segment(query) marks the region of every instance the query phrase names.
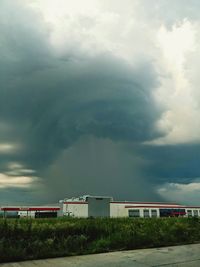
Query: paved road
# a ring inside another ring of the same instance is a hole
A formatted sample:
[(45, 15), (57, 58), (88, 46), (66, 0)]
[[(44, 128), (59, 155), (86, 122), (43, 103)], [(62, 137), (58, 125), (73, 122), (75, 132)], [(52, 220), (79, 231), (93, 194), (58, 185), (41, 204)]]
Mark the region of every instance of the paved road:
[(114, 252), (110, 253), (81, 256), (66, 257), (53, 259), (39, 260), (30, 261), (14, 263), (0, 264), (0, 267), (151, 267), (166, 267), (170, 266), (175, 267), (175, 266), (182, 267), (200, 267), (200, 244), (194, 244), (190, 245), (187, 245), (170, 247), (150, 249), (144, 249), (128, 251)]

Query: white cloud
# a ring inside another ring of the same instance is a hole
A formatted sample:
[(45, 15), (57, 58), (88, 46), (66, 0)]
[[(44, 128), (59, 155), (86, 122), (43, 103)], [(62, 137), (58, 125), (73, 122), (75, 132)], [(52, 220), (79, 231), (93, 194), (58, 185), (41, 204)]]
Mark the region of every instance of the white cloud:
[(167, 29), (166, 27), (162, 26), (158, 32), (158, 45), (161, 51), (161, 56), (158, 68), (160, 75), (160, 87), (155, 91), (154, 96), (157, 103), (163, 109), (163, 113), (155, 126), (161, 131), (165, 133), (164, 137), (152, 141), (151, 144), (160, 144), (158, 145), (200, 142), (200, 122), (198, 119), (200, 112), (200, 99), (196, 97), (196, 93), (199, 89), (192, 83), (192, 79), (188, 75), (188, 71), (190, 74), (192, 69), (196, 69), (197, 66), (188, 62), (190, 55), (195, 54), (198, 58), (199, 54), (197, 46), (198, 39), (197, 36), (198, 29), (197, 24), (191, 22), (185, 19), (181, 22), (175, 23), (171, 29)]
[(159, 75), (160, 87), (154, 94), (156, 104), (162, 108), (163, 112), (155, 127), (166, 134), (164, 137), (154, 140), (151, 144), (170, 144), (200, 142), (200, 122), (198, 119), (200, 112), (200, 100), (197, 95), (199, 80), (198, 74), (195, 81), (191, 75), (195, 75), (193, 70), (197, 68), (196, 62), (191, 62), (190, 57), (199, 57), (200, 53), (199, 44), (199, 24), (197, 20), (193, 20), (192, 13), (196, 18), (196, 3), (192, 3), (189, 10), (185, 1), (182, 11), (168, 14), (164, 11), (171, 9), (179, 10), (181, 1), (172, 2), (160, 1), (155, 1), (150, 4), (146, 1), (140, 1), (136, 0), (132, 1), (126, 0), (125, 3), (120, 1), (111, 1), (87, 0), (83, 2), (78, 0), (72, 2), (62, 0), (58, 1), (45, 0), (31, 2), (33, 8), (38, 8), (43, 15), (45, 19), (51, 26), (51, 32), (50, 36), (51, 42), (57, 55), (61, 56), (66, 55), (72, 55), (83, 58), (92, 57), (104, 53), (110, 53), (126, 61), (131, 65), (134, 66), (143, 61), (153, 61)]
[(36, 172), (35, 170), (26, 168), (25, 166), (19, 163), (15, 162), (10, 162), (8, 165), (8, 171), (5, 172), (6, 175), (13, 176), (28, 175), (32, 174)]
[(158, 188), (157, 192), (164, 198), (169, 201), (174, 201), (178, 202), (182, 204), (200, 205), (200, 178), (198, 178), (193, 181), (193, 182), (185, 184), (179, 183), (167, 183)]
[(1, 173), (0, 174), (0, 189), (5, 188), (28, 188), (32, 186), (33, 186), (34, 182), (37, 182), (38, 180), (38, 178), (37, 177), (19, 176), (11, 176)]
[(21, 169), (23, 168), (23, 165), (19, 163), (15, 162), (11, 162), (8, 164), (8, 168), (12, 170)]
[(19, 147), (17, 144), (13, 143), (0, 143), (0, 154), (4, 154), (11, 153), (17, 150)]
[(50, 34), (50, 40), (56, 54), (60, 56), (68, 55), (86, 58), (95, 56), (104, 53), (111, 53), (119, 58), (123, 58), (131, 64), (136, 64), (142, 59), (148, 61), (152, 59), (152, 54), (154, 49), (155, 29), (149, 26), (149, 23), (138, 18), (137, 9), (137, 1), (126, 0), (126, 5), (120, 1), (111, 1), (87, 0), (83, 1), (77, 0), (72, 2), (63, 0), (55, 1), (49, 1), (35, 1), (31, 3), (32, 8), (40, 10), (45, 19), (49, 24), (51, 29)]
[[(38, 0), (30, 1), (16, 0), (15, 3), (8, 1), (8, 6), (17, 5), (18, 1), (22, 5), (10, 12), (6, 8), (6, 12), (1, 9), (2, 21), (2, 30), (4, 25), (12, 16), (12, 22), (20, 32), (21, 36), (25, 36), (30, 32), (36, 32), (34, 39), (26, 38), (27, 42), (23, 45), (19, 39), (15, 50), (10, 49), (8, 56), (5, 56), (5, 62), (14, 56), (14, 62), (17, 58), (15, 53), (27, 48), (27, 58), (30, 63), (29, 56), (32, 52), (38, 56), (37, 44), (32, 46), (36, 49), (31, 50), (32, 41), (36, 40), (39, 48), (43, 45), (42, 51), (49, 47), (49, 42), (55, 54), (65, 60), (81, 60), (105, 54), (111, 54), (126, 61), (132, 68), (144, 62), (151, 62), (157, 70), (160, 86), (154, 95), (156, 103), (163, 112), (156, 125), (158, 129), (165, 133), (165, 137), (154, 140), (153, 144), (170, 144), (200, 142), (200, 122), (199, 118), (200, 110), (199, 77), (200, 34), (199, 13), (196, 21), (192, 19), (192, 13), (198, 12), (196, 1), (191, 1), (189, 6), (186, 1), (159, 1), (127, 0), (123, 1), (119, 0), (77, 0), (73, 1), (67, 0)], [(2, 176), (2, 184), (9, 186), (13, 184), (22, 186), (31, 184), (29, 174), (35, 171), (20, 165), (14, 165)], [(182, 184), (170, 184), (166, 187), (162, 187), (159, 191), (167, 197), (173, 192), (172, 197), (183, 199), (183, 193), (191, 187)], [(13, 143), (3, 143), (12, 127), (8, 128), (0, 123), (0, 133), (3, 137), (0, 146), (0, 154), (11, 153), (19, 147)], [(2, 44), (8, 37), (8, 43), (15, 43), (15, 36), (20, 36), (17, 30), (13, 35), (7, 30), (13, 28), (9, 26), (5, 31), (5, 39)], [(40, 12), (42, 16), (30, 16), (31, 12), (22, 8), (25, 4)], [(10, 114), (14, 114), (16, 105), (11, 105)], [(11, 80), (10, 86), (14, 88), (16, 80)], [(140, 80), (140, 85), (147, 78), (143, 76)], [(21, 132), (23, 137), (24, 128), (20, 126)], [(9, 50), (9, 46), (5, 45), (5, 51)], [(26, 60), (22, 53), (18, 56)], [(24, 67), (18, 69), (24, 73)], [(43, 22), (43, 16), (48, 25)], [(46, 41), (40, 43), (40, 38)], [(36, 64), (36, 73), (39, 66)], [(6, 134), (2, 135), (2, 129)], [(186, 15), (190, 11), (190, 16)], [(29, 114), (27, 109), (25, 113)]]

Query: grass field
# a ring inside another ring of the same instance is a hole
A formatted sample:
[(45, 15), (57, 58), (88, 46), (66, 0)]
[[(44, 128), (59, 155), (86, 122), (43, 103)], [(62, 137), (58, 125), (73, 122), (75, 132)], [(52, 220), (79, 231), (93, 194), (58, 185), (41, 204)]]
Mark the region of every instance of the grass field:
[(107, 218), (97, 219), (84, 219), (62, 218), (56, 218), (54, 219), (0, 219), (0, 262), (4, 262), (62, 256), (84, 254), (105, 252), (119, 250), (153, 247), (200, 242), (200, 219), (196, 218), (145, 218), (132, 219), (128, 218), (120, 219), (111, 219)]

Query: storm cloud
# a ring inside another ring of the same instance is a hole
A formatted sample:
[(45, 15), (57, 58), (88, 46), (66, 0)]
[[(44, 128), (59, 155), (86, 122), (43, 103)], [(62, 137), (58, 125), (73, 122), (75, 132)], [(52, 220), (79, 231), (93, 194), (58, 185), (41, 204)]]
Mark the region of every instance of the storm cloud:
[[(154, 6), (150, 8), (147, 1), (127, 1), (132, 11), (138, 10), (137, 24), (131, 19), (134, 13), (128, 13), (128, 18), (124, 21), (126, 8), (120, 10), (121, 4), (117, 1), (116, 6), (112, 1), (87, 3), (81, 15), (76, 6), (60, 0), (60, 5), (66, 12), (57, 17), (52, 16), (52, 2), (45, 6), (45, 1), (1, 1), (0, 6), (0, 178), (1, 202), (54, 202), (67, 196), (83, 194), (104, 194), (123, 199), (150, 200), (159, 200), (167, 197), (159, 193), (159, 188), (169, 183), (188, 183), (200, 177), (198, 163), (200, 148), (191, 142), (198, 143), (198, 138), (188, 131), (186, 126), (187, 118), (183, 120), (176, 114), (184, 111), (179, 100), (185, 99), (187, 84), (196, 88), (195, 75), (185, 71), (185, 66), (178, 66), (182, 59), (182, 53), (177, 60), (177, 65), (169, 72), (171, 62), (166, 62), (165, 57), (158, 59), (166, 52), (157, 46), (154, 38), (166, 36), (177, 30), (180, 35), (194, 28), (197, 29), (197, 18), (195, 11), (196, 1), (194, 5), (194, 14), (188, 12), (186, 3), (177, 18), (172, 15), (161, 20), (162, 14), (167, 1), (160, 1), (158, 13), (153, 21), (147, 22)], [(198, 103), (198, 99), (188, 100), (188, 108), (185, 112), (192, 111), (188, 121), (195, 117), (199, 110), (193, 108), (194, 100)], [(188, 60), (193, 61), (192, 49), (187, 48), (182, 52), (192, 53)], [(173, 77), (180, 72), (184, 72), (184, 77), (180, 75), (178, 81)], [(176, 8), (180, 6), (180, 1), (175, 1)], [(177, 26), (177, 19), (182, 26)], [(147, 16), (142, 12), (148, 10)], [(188, 14), (187, 22), (184, 15)], [(182, 86), (182, 91), (178, 90)]]

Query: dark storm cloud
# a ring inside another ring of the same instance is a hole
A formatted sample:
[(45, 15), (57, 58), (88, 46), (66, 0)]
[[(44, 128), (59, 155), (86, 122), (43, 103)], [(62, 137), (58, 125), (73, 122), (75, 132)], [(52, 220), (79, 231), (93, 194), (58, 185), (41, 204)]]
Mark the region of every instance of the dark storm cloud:
[[(0, 54), (1, 59), (0, 66), (1, 72), (0, 81), (1, 85), (0, 112), (0, 120), (2, 124), (2, 130), (0, 136), (2, 143), (15, 143), (19, 145), (19, 149), (10, 153), (0, 153), (0, 164), (1, 172), (6, 173), (9, 162), (18, 162), (25, 166), (36, 171), (37, 176), (41, 176), (48, 192), (58, 184), (57, 193), (54, 192), (53, 200), (59, 196), (65, 185), (73, 184), (70, 189), (66, 190), (66, 193), (81, 193), (80, 187), (87, 183), (92, 185), (88, 188), (91, 192), (103, 193), (104, 186), (97, 190), (100, 180), (102, 185), (106, 180), (111, 184), (110, 189), (111, 194), (122, 186), (119, 180), (126, 165), (122, 158), (114, 163), (119, 164), (117, 176), (115, 171), (111, 172), (111, 168), (104, 165), (105, 172), (100, 175), (97, 161), (102, 161), (101, 156), (96, 162), (96, 168), (89, 165), (90, 160), (84, 165), (91, 169), (90, 174), (86, 170), (82, 173), (88, 177), (81, 177), (81, 172), (77, 175), (65, 169), (66, 176), (57, 167), (52, 176), (50, 171), (58, 160), (62, 151), (70, 147), (82, 136), (94, 136), (101, 139), (109, 138), (115, 142), (123, 141), (140, 142), (153, 139), (159, 134), (154, 131), (154, 123), (158, 117), (159, 113), (151, 96), (152, 92), (158, 85), (154, 68), (150, 62), (141, 62), (136, 68), (130, 67), (127, 63), (108, 54), (96, 57), (81, 58), (78, 51), (72, 55), (68, 54), (63, 57), (58, 58), (54, 55), (53, 50), (48, 41), (49, 35), (49, 29), (42, 20), (42, 17), (17, 2), (3, 1), (1, 5), (0, 41), (1, 45)], [(131, 183), (132, 173), (131, 162), (129, 159), (129, 171), (124, 178), (127, 183)], [(76, 157), (72, 156), (68, 160), (73, 166)], [(77, 168), (82, 169), (82, 165), (79, 160)], [(17, 191), (13, 196), (18, 195)], [(25, 193), (24, 198), (28, 198)]]
[[(2, 142), (16, 142), (23, 145), (19, 152), (7, 156), (8, 160), (24, 162), (30, 167), (39, 170), (46, 167), (56, 157), (60, 150), (70, 146), (82, 135), (94, 135), (98, 137), (109, 138), (116, 141), (121, 140), (129, 140), (135, 142), (149, 140), (158, 135), (154, 130), (153, 124), (159, 116), (151, 96), (152, 90), (158, 85), (153, 67), (150, 63), (146, 62), (133, 69), (124, 62), (109, 55), (103, 55), (99, 57), (85, 60), (69, 56), (69, 60), (55, 57), (47, 41), (49, 28), (45, 28), (44, 23), (39, 15), (34, 15), (27, 9), (8, 2), (0, 12), (4, 15), (1, 19), (1, 70), (0, 120), (5, 121), (12, 128), (0, 136)], [(5, 163), (5, 155), (1, 155), (1, 162)], [(4, 11), (9, 12), (9, 16), (5, 16)]]
[(0, 33), (1, 31), (0, 39), (0, 52), (1, 60), (0, 71), (1, 79), (13, 78), (13, 76), (22, 75), (39, 69), (46, 65), (46, 61), (48, 61), (49, 51), (50, 47), (48, 43), (49, 31), (47, 25), (43, 23), (43, 19), (41, 15), (31, 10), (24, 1), (17, 0), (15, 1), (6, 1), (2, 0), (0, 4)]
[[(26, 158), (30, 159), (32, 163), (44, 166), (45, 162), (54, 157), (59, 150), (69, 146), (82, 135), (92, 134), (98, 137), (110, 138), (114, 140), (120, 140), (143, 141), (148, 140), (156, 136), (153, 125), (158, 115), (150, 94), (152, 87), (148, 91), (146, 86), (139, 82), (140, 77), (134, 76), (123, 62), (110, 58), (104, 58), (103, 60), (96, 59), (91, 62), (77, 64), (61, 62), (52, 69), (46, 69), (38, 73), (26, 74), (26, 78), (22, 78), (11, 86), (6, 88), (6, 95), (2, 96), (0, 101), (1, 107), (1, 118), (11, 124), (15, 130), (8, 134), (5, 138), (16, 140), (23, 144)], [(144, 78), (144, 73), (139, 73), (140, 76)], [(118, 64), (120, 67), (113, 67)], [(88, 71), (83, 71), (85, 67)]]
[[(46, 177), (48, 177), (48, 188), (46, 192), (48, 197), (52, 201), (66, 197), (71, 197), (77, 195), (82, 195), (86, 193), (97, 195), (112, 195), (115, 199), (122, 200), (155, 201), (161, 200), (161, 197), (158, 196), (153, 187), (151, 179), (149, 180), (145, 177), (142, 169), (147, 163), (143, 157), (137, 153), (134, 154), (134, 148), (129, 152), (123, 142), (114, 142), (109, 139), (92, 137), (93, 136), (81, 137), (72, 147), (63, 151), (52, 165), (42, 174)], [(55, 176), (56, 178), (59, 172), (59, 183), (55, 183)]]
[(0, 201), (0, 205), (11, 205), (16, 204), (14, 205), (19, 205), (23, 203), (26, 203), (26, 205), (37, 204), (39, 204), (41, 199), (37, 198), (37, 191), (32, 189), (33, 188), (27, 189), (28, 188), (23, 189), (19, 188), (4, 188), (4, 189), (0, 191), (1, 192)]
[(200, 145), (196, 144), (181, 144), (183, 145), (153, 147), (151, 146), (143, 146), (139, 148), (140, 152), (137, 153), (145, 155), (146, 160), (150, 163), (146, 166), (145, 166), (144, 170), (148, 175), (155, 183), (172, 182), (183, 183), (187, 183), (191, 181), (200, 176), (200, 168), (199, 164), (200, 158)]
[[(46, 197), (45, 202), (58, 200), (61, 196), (85, 194), (84, 193), (113, 195), (117, 198), (124, 198), (142, 200), (159, 200), (153, 185), (180, 178), (199, 176), (198, 160), (200, 147), (173, 146), (158, 147), (141, 145), (143, 142), (155, 139), (162, 135), (155, 128), (155, 123), (161, 115), (162, 111), (158, 109), (152, 97), (152, 93), (159, 86), (157, 74), (152, 61), (143, 59), (134, 67), (109, 53), (96, 56), (82, 56), (76, 43), (73, 50), (66, 52), (64, 56), (57, 56), (50, 42), (51, 27), (45, 23), (41, 15), (34, 12), (21, 1), (1, 1), (0, 8), (0, 143), (11, 143), (19, 145), (17, 149), (9, 153), (0, 152), (0, 173), (7, 173), (9, 163), (18, 162), (27, 168), (35, 170), (34, 176), (42, 177), (40, 187), (37, 191), (38, 202), (42, 194)], [(10, 198), (17, 199), (20, 194), (20, 201), (32, 201), (30, 190), (35, 193), (36, 189), (14, 189), (1, 189), (1, 199)], [(192, 156), (195, 150), (196, 157)]]

